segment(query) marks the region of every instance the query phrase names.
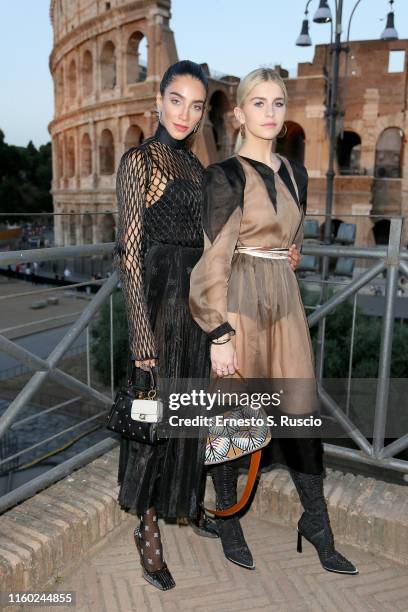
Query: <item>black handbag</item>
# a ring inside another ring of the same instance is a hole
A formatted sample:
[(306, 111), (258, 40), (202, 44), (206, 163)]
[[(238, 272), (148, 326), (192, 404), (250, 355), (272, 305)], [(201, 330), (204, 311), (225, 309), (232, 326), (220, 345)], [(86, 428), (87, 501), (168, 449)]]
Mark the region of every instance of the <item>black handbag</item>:
[[(106, 421), (106, 427), (110, 430), (115, 432), (131, 440), (152, 445), (158, 444), (163, 438), (158, 436), (158, 428), (160, 424), (160, 418), (155, 422), (148, 422), (151, 411), (145, 410), (146, 414), (141, 413), (137, 400), (146, 400), (140, 404), (148, 407), (150, 401), (151, 403), (160, 402), (157, 399), (157, 384), (154, 373), (151, 367), (148, 372), (134, 366), (134, 362), (131, 362), (133, 371), (129, 376), (129, 365), (128, 370), (127, 386), (118, 391), (111, 409)], [(146, 379), (147, 374), (150, 374), (148, 383)]]

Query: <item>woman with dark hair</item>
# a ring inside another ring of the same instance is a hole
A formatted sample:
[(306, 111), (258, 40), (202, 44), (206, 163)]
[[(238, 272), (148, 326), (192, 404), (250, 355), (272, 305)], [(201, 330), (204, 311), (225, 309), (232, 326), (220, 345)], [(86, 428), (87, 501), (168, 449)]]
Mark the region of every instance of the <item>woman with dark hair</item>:
[[(131, 356), (135, 363), (132, 378), (140, 381), (147, 377), (146, 368), (160, 366), (160, 377), (167, 379), (207, 377), (209, 372), (209, 356), (206, 336), (192, 318), (188, 308), (189, 274), (201, 255), (203, 246), (200, 210), (203, 167), (190, 148), (202, 122), (208, 90), (207, 78), (201, 66), (189, 61), (181, 61), (169, 67), (162, 79), (157, 99), (159, 122), (155, 135), (127, 151), (121, 159), (117, 174), (117, 194), (119, 218), (115, 260), (122, 286), (129, 328)], [(135, 442), (121, 437), (118, 477), (120, 488), (118, 500), (122, 509), (140, 517), (140, 526), (133, 532), (140, 555), (144, 578), (163, 591), (174, 587), (175, 583), (163, 557), (158, 518), (196, 520), (204, 494), (205, 478), (203, 467), (203, 440), (171, 438), (155, 446)]]

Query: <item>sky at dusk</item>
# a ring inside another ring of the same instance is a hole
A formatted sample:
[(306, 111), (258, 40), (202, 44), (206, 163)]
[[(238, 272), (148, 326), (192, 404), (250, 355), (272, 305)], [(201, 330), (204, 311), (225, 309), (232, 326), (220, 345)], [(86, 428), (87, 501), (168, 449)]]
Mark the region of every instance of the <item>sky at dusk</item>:
[[(305, 0), (207, 0), (173, 0), (171, 26), (174, 32), (179, 58), (208, 63), (212, 70), (241, 77), (256, 67), (279, 64), (290, 71), (290, 76), (295, 76), (297, 63), (313, 60), (313, 47), (305, 48), (295, 47), (295, 41), (300, 31), (305, 5)], [(52, 30), (49, 15), (49, 0), (14, 0), (8, 3), (3, 0), (0, 5), (3, 26), (0, 41), (0, 66), (3, 84), (0, 100), (0, 125), (7, 143), (24, 146), (31, 140), (38, 146), (50, 140), (47, 125), (52, 120), (54, 110), (52, 81), (48, 65), (49, 55), (52, 48)], [(385, 0), (360, 0), (351, 24), (351, 40), (378, 39), (384, 27), (389, 5)], [(395, 23), (400, 39), (408, 38), (408, 0), (396, 0), (394, 4)], [(330, 26), (311, 23), (310, 35), (314, 44), (328, 43), (330, 38)], [(343, 29), (345, 37), (349, 18), (356, 0), (344, 0)], [(310, 3), (310, 20), (319, 4), (318, 0)], [(334, 14), (334, 0), (328, 1)]]

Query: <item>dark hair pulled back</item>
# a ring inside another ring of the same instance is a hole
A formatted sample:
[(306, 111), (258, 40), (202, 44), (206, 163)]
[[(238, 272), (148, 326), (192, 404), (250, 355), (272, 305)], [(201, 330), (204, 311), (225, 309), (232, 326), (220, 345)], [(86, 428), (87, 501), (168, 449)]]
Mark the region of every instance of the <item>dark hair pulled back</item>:
[(207, 97), (208, 91), (208, 79), (201, 65), (198, 64), (189, 60), (181, 60), (169, 66), (169, 67), (164, 74), (160, 84), (160, 94), (163, 96), (166, 89), (175, 78), (179, 76), (190, 76), (200, 81), (204, 86)]

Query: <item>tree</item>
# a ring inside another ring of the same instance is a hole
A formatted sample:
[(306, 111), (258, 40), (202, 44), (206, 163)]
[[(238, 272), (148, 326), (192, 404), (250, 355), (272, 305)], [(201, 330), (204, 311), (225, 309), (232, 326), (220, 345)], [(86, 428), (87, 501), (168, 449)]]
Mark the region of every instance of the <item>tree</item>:
[[(347, 378), (348, 374), (353, 310), (353, 305), (349, 300), (340, 304), (326, 319), (324, 369), (323, 376), (329, 378)], [(382, 318), (364, 315), (358, 306), (356, 310), (355, 331), (353, 350), (352, 378), (376, 378), (378, 374), (379, 355), (381, 342)], [(395, 324), (394, 330), (390, 377), (401, 378), (408, 377), (408, 361), (406, 357), (406, 348), (408, 340), (408, 325)], [(301, 286), (302, 299), (306, 305), (316, 305), (318, 301), (318, 294), (307, 290), (302, 284)], [(310, 330), (314, 348), (316, 349), (317, 331), (317, 325)]]
[(41, 146), (38, 150), (30, 140), (26, 148), (6, 144), (4, 132), (0, 129), (0, 207), (2, 212), (10, 213), (10, 217), (5, 217), (1, 219), (16, 222), (15, 213), (35, 213), (52, 211), (52, 198), (50, 193), (52, 173), (52, 165), (51, 142)]

